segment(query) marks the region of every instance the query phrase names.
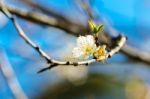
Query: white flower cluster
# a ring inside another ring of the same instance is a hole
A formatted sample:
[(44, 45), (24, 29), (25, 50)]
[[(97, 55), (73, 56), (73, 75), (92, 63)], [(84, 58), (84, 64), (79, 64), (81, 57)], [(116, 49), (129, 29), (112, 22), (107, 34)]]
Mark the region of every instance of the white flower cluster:
[(94, 37), (92, 35), (88, 35), (86, 36), (79, 36), (77, 39), (77, 47), (74, 48), (72, 52), (74, 57), (80, 59), (87, 59), (91, 56), (93, 56), (100, 61), (103, 61), (106, 57), (107, 53), (106, 49), (105, 51), (106, 46), (98, 46), (98, 47), (96, 46)]

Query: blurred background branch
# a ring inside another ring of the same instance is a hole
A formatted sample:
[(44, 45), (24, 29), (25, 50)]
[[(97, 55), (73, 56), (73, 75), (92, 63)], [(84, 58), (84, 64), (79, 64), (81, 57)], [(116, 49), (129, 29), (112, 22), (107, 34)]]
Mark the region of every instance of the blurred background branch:
[(19, 83), (15, 74), (15, 72), (12, 67), (7, 58), (6, 52), (5, 51), (0, 44), (0, 69), (3, 75), (6, 80), (9, 87), (11, 91), (14, 96), (15, 99), (28, 99), (26, 95), (22, 89)]
[[(85, 30), (85, 26), (82, 26), (82, 25), (71, 22), (69, 21), (71, 20), (65, 21), (63, 18), (63, 20), (56, 16), (54, 17), (52, 17), (42, 14), (31, 11), (29, 11), (22, 9), (14, 7), (11, 6), (6, 4), (5, 6), (11, 13), (16, 15), (24, 19), (28, 20), (32, 22), (36, 22), (36, 23), (50, 26), (54, 27), (59, 28), (67, 32), (70, 32), (75, 34), (73, 35), (77, 35), (77, 33), (80, 33), (78, 32), (83, 31), (84, 34)], [(0, 10), (2, 10), (2, 4), (0, 4)]]

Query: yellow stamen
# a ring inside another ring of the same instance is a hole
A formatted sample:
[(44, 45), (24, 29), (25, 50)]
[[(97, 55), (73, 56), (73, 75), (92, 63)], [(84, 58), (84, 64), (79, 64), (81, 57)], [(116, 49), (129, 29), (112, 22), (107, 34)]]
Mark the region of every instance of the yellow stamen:
[(100, 61), (104, 61), (102, 60), (106, 59), (107, 53), (105, 49), (106, 49), (106, 45), (102, 45), (102, 46), (97, 48), (97, 50), (94, 54), (95, 58)]

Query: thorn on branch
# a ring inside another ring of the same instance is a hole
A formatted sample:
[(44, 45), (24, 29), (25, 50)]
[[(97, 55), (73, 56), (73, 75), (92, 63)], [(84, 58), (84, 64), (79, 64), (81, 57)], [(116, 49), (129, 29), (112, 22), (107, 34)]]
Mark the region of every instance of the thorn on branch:
[(68, 61), (67, 60), (66, 65), (69, 65), (71, 63)]
[(58, 65), (59, 64), (53, 63), (55, 64), (52, 64), (49, 66), (38, 71), (37, 73), (40, 73), (50, 69)]
[(73, 63), (74, 66), (78, 66), (78, 63), (76, 62)]
[(108, 55), (108, 58), (111, 58), (111, 55)]
[(88, 66), (89, 64), (90, 63), (86, 63), (85, 66)]

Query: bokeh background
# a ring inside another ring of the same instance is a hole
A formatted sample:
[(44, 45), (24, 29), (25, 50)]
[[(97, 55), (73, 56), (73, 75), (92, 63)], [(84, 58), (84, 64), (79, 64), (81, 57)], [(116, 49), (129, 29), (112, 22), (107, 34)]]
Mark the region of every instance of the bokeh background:
[[(11, 21), (5, 16), (0, 12), (0, 59), (7, 62), (3, 62), (3, 66), (7, 65), (11, 66), (22, 89), (25, 95), (30, 99), (150, 99), (150, 65), (130, 58), (121, 53), (116, 54), (111, 58), (107, 60), (104, 64), (100, 63), (94, 63), (87, 67), (83, 66), (77, 67), (69, 66), (71, 67), (57, 67), (39, 74), (37, 74), (37, 71), (44, 67), (48, 66), (47, 65), (44, 59), (19, 36)], [(95, 12), (99, 21), (104, 24), (106, 30), (109, 30), (121, 32), (128, 37), (128, 43), (133, 46), (142, 51), (147, 51), (150, 55), (150, 0), (93, 0), (91, 5)], [(76, 37), (60, 29), (48, 26), (39, 25), (17, 17), (17, 20), (27, 35), (45, 51), (55, 59), (66, 60), (72, 60), (71, 52), (76, 42)], [(32, 0), (35, 2), (49, 9), (49, 8), (75, 22), (80, 23), (86, 24), (87, 19), (86, 15), (83, 10), (82, 10), (75, 5), (74, 0)], [(0, 99), (15, 99), (6, 78), (0, 70)], [(33, 8), (19, 0), (5, 0), (6, 4), (17, 7), (21, 9), (30, 10), (38, 12)]]

